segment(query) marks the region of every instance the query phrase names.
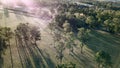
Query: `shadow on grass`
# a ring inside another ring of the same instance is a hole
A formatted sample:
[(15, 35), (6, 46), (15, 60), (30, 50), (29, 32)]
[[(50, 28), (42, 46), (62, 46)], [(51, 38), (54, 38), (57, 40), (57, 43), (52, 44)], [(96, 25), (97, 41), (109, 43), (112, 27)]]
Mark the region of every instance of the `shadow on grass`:
[[(45, 68), (46, 68), (46, 67), (42, 58), (40, 54), (38, 54), (38, 53), (35, 48), (36, 47), (32, 47), (35, 45), (31, 45), (29, 41), (25, 41), (27, 42), (26, 45), (27, 48), (29, 52), (30, 56), (33, 61), (32, 61), (34, 64), (36, 68), (42, 68), (40, 67)], [(28, 45), (29, 45), (29, 46), (28, 47)]]
[(40, 54), (40, 55), (45, 62), (44, 63), (50, 68), (55, 68), (55, 65), (51, 59), (49, 54), (46, 52), (41, 50), (37, 45), (37, 43), (34, 48), (35, 48), (36, 52)]
[[(91, 49), (94, 53), (98, 52), (98, 51), (102, 50), (109, 53), (111, 55), (113, 63), (116, 64), (118, 63), (116, 62), (120, 62), (120, 61), (117, 60), (120, 59), (119, 56), (120, 58), (120, 44), (119, 40), (120, 42), (120, 37), (119, 37), (115, 35), (110, 34), (102, 31), (92, 31), (90, 35), (90, 39), (87, 43), (87, 48)], [(116, 66), (118, 66), (117, 64)]]
[(3, 66), (3, 62), (4, 63), (2, 56), (0, 59), (0, 68), (4, 67)]
[(114, 36), (107, 33), (103, 33), (96, 31), (92, 31), (90, 35), (90, 39), (87, 43), (87, 47), (91, 49), (95, 52), (100, 51), (98, 50), (103, 50), (107, 51), (111, 53), (113, 53), (113, 50), (117, 51), (118, 49), (119, 51), (120, 46), (120, 42), (116, 42), (119, 41), (120, 41), (120, 39), (115, 37)]
[(51, 59), (49, 54), (48, 53), (44, 51), (45, 52), (41, 51), (43, 52), (41, 53), (45, 53), (45, 55), (42, 54), (42, 55), (44, 58), (49, 68), (55, 68), (55, 65)]
[[(87, 43), (86, 45), (87, 45), (85, 49), (82, 51), (86, 52), (82, 54), (80, 53), (76, 53), (76, 52), (71, 55), (73, 58), (79, 62), (80, 65), (81, 63), (84, 68), (94, 68), (95, 67), (94, 54), (100, 50), (106, 51), (107, 52), (112, 56), (113, 62), (117, 62), (115, 61), (120, 62), (116, 60), (119, 59), (120, 59), (119, 56), (120, 58), (119, 54), (120, 56), (120, 42), (117, 41), (120, 41), (120, 37), (117, 37), (108, 33), (104, 33), (103, 31), (103, 33), (99, 31), (92, 31), (90, 34), (90, 38)], [(92, 57), (91, 55), (92, 53)], [(90, 67), (87, 67), (88, 66)]]
[(27, 40), (20, 38), (18, 37), (20, 36), (16, 36), (16, 40), (18, 43), (17, 44), (17, 48), (19, 52), (19, 56), (22, 68), (25, 66), (27, 68), (55, 68), (55, 66), (49, 55), (49, 54), (44, 51), (41, 50), (37, 45), (38, 44), (33, 44), (32, 45), (31, 40)]
[(81, 66), (82, 63), (83, 68), (93, 68), (95, 67), (91, 64), (93, 64), (91, 60), (90, 62), (90, 59), (83, 54), (85, 53), (81, 54), (82, 53), (78, 54), (77, 54), (73, 52), (71, 56), (76, 60), (78, 61)]
[[(22, 57), (21, 60), (24, 60), (20, 63), (25, 64), (25, 67), (29, 68), (27, 67), (32, 68), (33, 68), (33, 66), (30, 59), (29, 55), (26, 48), (25, 47), (25, 46), (21, 40), (19, 40), (19, 44), (20, 56)], [(23, 68), (23, 65), (22, 66)]]
[[(51, 68), (54, 68), (55, 66), (51, 59), (49, 58), (49, 54), (48, 54), (40, 49), (39, 48), (37, 45), (30, 44), (32, 43), (29, 41), (24, 41), (27, 43), (25, 45), (27, 50), (29, 54), (29, 56), (31, 60), (30, 59), (31, 63), (34, 63), (32, 64), (36, 67), (34, 68), (49, 68), (47, 67)], [(44, 55), (45, 54), (47, 55)], [(27, 59), (27, 61), (28, 61), (28, 60)]]

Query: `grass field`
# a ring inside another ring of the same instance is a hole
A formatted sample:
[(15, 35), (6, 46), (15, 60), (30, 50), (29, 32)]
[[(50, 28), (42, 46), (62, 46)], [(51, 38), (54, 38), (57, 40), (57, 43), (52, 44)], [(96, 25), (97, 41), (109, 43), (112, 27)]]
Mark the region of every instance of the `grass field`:
[[(43, 25), (39, 23), (42, 21), (36, 18), (26, 16), (13, 13), (10, 13), (10, 16), (7, 18), (6, 18), (3, 16), (0, 20), (0, 22), (1, 26), (5, 26), (5, 21), (7, 26), (12, 28), (13, 31), (19, 23), (25, 23), (27, 22), (35, 25), (39, 25), (42, 30), (41, 31), (42, 40), (37, 42), (38, 46), (22, 45), (21, 46), (18, 42), (16, 46), (15, 40), (15, 36), (10, 40), (11, 42), (10, 48), (8, 47), (3, 56), (3, 59), (0, 60), (0, 68), (55, 68), (55, 67), (58, 62), (56, 58), (55, 59), (56, 53), (53, 44), (53, 39), (50, 33), (49, 34), (50, 30), (46, 27), (43, 28)], [(120, 68), (120, 36), (112, 35), (106, 32), (97, 30), (93, 30), (90, 34), (90, 38), (87, 44), (84, 48), (84, 52), (82, 55), (80, 52), (80, 47), (78, 46), (74, 48), (74, 53), (71, 55), (68, 54), (68, 50), (66, 49), (64, 52), (65, 56), (63, 60), (64, 63), (71, 62), (73, 62), (77, 64), (77, 68), (96, 68), (96, 64), (94, 60), (94, 55), (97, 51), (102, 50), (106, 51), (107, 52), (112, 56), (113, 68)], [(2, 10), (1, 13), (2, 15)]]
[(119, 50), (120, 46), (120, 37), (115, 35), (112, 35), (103, 31), (93, 31), (91, 35), (91, 39), (88, 43), (88, 49), (89, 47), (92, 51), (96, 52), (100, 50), (103, 50), (107, 52), (112, 56), (113, 68), (119, 68), (120, 66), (120, 59), (119, 61), (120, 57), (119, 59), (120, 55), (120, 48)]

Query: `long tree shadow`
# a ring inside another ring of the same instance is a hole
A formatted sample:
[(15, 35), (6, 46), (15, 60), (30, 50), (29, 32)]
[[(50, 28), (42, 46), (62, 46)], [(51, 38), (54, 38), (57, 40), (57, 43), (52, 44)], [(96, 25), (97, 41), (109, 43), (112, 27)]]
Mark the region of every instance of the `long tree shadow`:
[(35, 46), (31, 44), (30, 41), (26, 41), (26, 46), (33, 61), (36, 68), (42, 68), (40, 67), (45, 68), (46, 68), (46, 67), (42, 58), (40, 55), (41, 54), (38, 54), (35, 50), (33, 46)]
[(19, 43), (18, 44), (19, 54), (21, 58), (20, 57), (21, 63), (21, 65), (24, 64), (23, 66), (26, 68), (54, 68), (54, 64), (50, 58), (49, 59), (49, 54), (48, 54), (38, 47), (37, 44), (33, 44), (35, 43), (33, 38), (32, 38), (28, 28), (30, 28), (25, 25), (26, 24), (21, 24), (20, 27), (18, 27), (16, 31), (16, 35), (18, 35), (17, 38)]
[(10, 43), (10, 42), (9, 40), (9, 45), (8, 45), (10, 50), (10, 54), (11, 62), (11, 67), (13, 68), (14, 64), (13, 66), (13, 60), (12, 51)]
[(117, 41), (120, 41), (120, 37), (118, 37), (108, 33), (104, 33), (103, 31), (103, 33), (98, 31), (93, 31), (90, 35), (90, 39), (87, 43), (87, 47), (93, 51), (95, 53), (101, 50), (102, 50), (109, 53), (110, 54), (112, 58), (112, 62), (115, 63), (120, 61), (118, 60), (120, 56), (120, 48), (119, 50), (120, 46), (120, 42)]
[[(95, 53), (96, 52), (100, 50), (108, 50), (110, 52), (114, 52), (111, 50), (114, 49), (115, 49), (119, 50), (120, 44), (119, 46), (120, 42), (117, 41), (120, 41), (120, 39), (115, 37), (113, 37), (113, 35), (102, 33), (95, 31), (93, 31), (90, 35), (90, 39), (87, 43), (88, 48), (92, 49)], [(112, 48), (112, 49), (111, 49), (111, 48)]]
[(27, 50), (25, 46), (26, 46), (22, 40), (22, 39), (19, 38), (18, 40), (18, 44), (19, 54), (21, 57), (20, 61), (21, 59), (21, 63), (22, 67), (23, 67), (22, 63), (23, 65), (24, 63), (26, 68), (30, 67), (28, 68), (33, 68), (33, 65), (32, 64), (29, 56)]
[(43, 52), (42, 50), (42, 53), (45, 53), (45, 55), (43, 54), (42, 55), (47, 63), (47, 64), (49, 67), (50, 68), (55, 68), (55, 65), (51, 59), (49, 54), (45, 51)]
[[(30, 54), (30, 55), (33, 60), (34, 64), (36, 68), (42, 68), (40, 67), (45, 68), (55, 68), (55, 66), (50, 57), (49, 54), (44, 51), (43, 51), (40, 49), (39, 48), (37, 45), (33, 45), (29, 42), (31, 41), (24, 41), (26, 42), (26, 46)], [(44, 56), (44, 54), (45, 54), (45, 55)]]
[(46, 63), (49, 68), (55, 68), (55, 66), (52, 60), (51, 59), (49, 54), (44, 51), (43, 51), (39, 48), (37, 44), (36, 43), (33, 47), (37, 54), (39, 54), (39, 57), (40, 55), (45, 62), (43, 63)]
[(3, 62), (4, 63), (3, 57), (1, 57), (0, 60), (0, 68), (4, 67), (3, 66)]
[(22, 60), (22, 56), (20, 54), (20, 49), (18, 45), (17, 36), (15, 34), (15, 44), (17, 48), (19, 57), (20, 59), (20, 61), (22, 68), (24, 68), (23, 61)]
[(89, 66), (89, 68), (94, 68), (94, 65), (92, 65), (93, 62), (86, 56), (83, 54), (77, 54), (73, 52), (71, 56), (79, 62), (79, 64), (83, 64), (81, 65), (85, 68)]
[(90, 39), (87, 43), (87, 47), (89, 48), (96, 53), (97, 52), (100, 50), (104, 50), (108, 52), (109, 53), (110, 53), (114, 55), (119, 52), (116, 51), (119, 51), (119, 46), (120, 48), (119, 42), (116, 41), (120, 41), (120, 39), (113, 37), (112, 36), (112, 35), (100, 33), (101, 32), (95, 32), (94, 30), (94, 33), (91, 33), (90, 38)]

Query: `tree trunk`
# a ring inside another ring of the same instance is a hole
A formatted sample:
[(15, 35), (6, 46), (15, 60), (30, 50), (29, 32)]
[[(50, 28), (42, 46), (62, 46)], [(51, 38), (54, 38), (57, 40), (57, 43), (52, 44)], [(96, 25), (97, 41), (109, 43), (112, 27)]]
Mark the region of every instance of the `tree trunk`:
[(35, 38), (34, 44), (35, 42), (35, 46), (37, 46), (37, 40)]
[(62, 64), (63, 56), (62, 52), (63, 52), (61, 49), (60, 53), (59, 58), (60, 56), (60, 64)]
[(69, 50), (69, 55), (73, 53), (74, 50), (72, 46)]
[(62, 64), (62, 57), (60, 60), (60, 64)]
[(82, 42), (81, 47), (81, 54), (83, 54), (83, 48), (84, 44)]
[(100, 63), (98, 63), (97, 68), (100, 68)]

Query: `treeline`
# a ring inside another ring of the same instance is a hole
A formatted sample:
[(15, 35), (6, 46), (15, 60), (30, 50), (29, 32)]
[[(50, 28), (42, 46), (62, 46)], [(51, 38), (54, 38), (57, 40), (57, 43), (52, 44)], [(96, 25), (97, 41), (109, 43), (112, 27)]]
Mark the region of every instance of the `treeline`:
[(83, 1), (83, 3), (85, 3), (96, 6), (100, 8), (102, 7), (103, 8), (115, 10), (120, 10), (120, 2), (118, 1), (115, 2), (111, 1), (85, 1), (87, 2)]
[[(54, 48), (55, 48), (57, 53), (56, 57), (59, 61), (59, 63), (58, 68), (63, 68), (68, 66), (62, 62), (65, 55), (64, 52), (67, 49), (69, 49), (69, 55), (72, 55), (76, 46), (80, 46), (80, 51), (82, 55), (84, 53), (83, 48), (89, 40), (89, 34), (92, 29), (97, 29), (107, 31), (111, 33), (120, 33), (120, 19), (120, 13), (119, 9), (118, 11), (110, 9), (109, 10), (104, 8), (97, 8), (93, 6), (94, 7), (85, 6), (76, 4), (72, 4), (66, 3), (68, 4), (61, 4), (61, 5), (58, 9), (58, 16), (57, 14), (53, 22), (49, 24), (49, 28), (51, 29), (51, 32), (53, 36), (54, 42)], [(112, 65), (111, 56), (107, 53), (103, 51), (98, 51), (95, 56), (95, 60), (97, 63), (97, 65), (95, 65), (99, 68), (108, 67), (108, 68), (112, 67)], [(77, 40), (82, 44), (75, 44), (75, 40)]]
[(97, 7), (93, 6), (94, 7), (84, 6), (83, 6), (75, 4), (71, 4), (67, 3), (68, 4), (61, 4), (61, 7), (58, 9), (59, 13), (56, 17), (55, 20), (61, 28), (63, 24), (66, 20), (71, 24), (71, 26), (73, 29), (73, 31), (77, 31), (77, 29), (81, 27), (93, 29), (98, 29), (106, 31), (112, 33), (120, 33), (120, 10), (106, 9), (106, 7), (99, 7), (101, 8)]

